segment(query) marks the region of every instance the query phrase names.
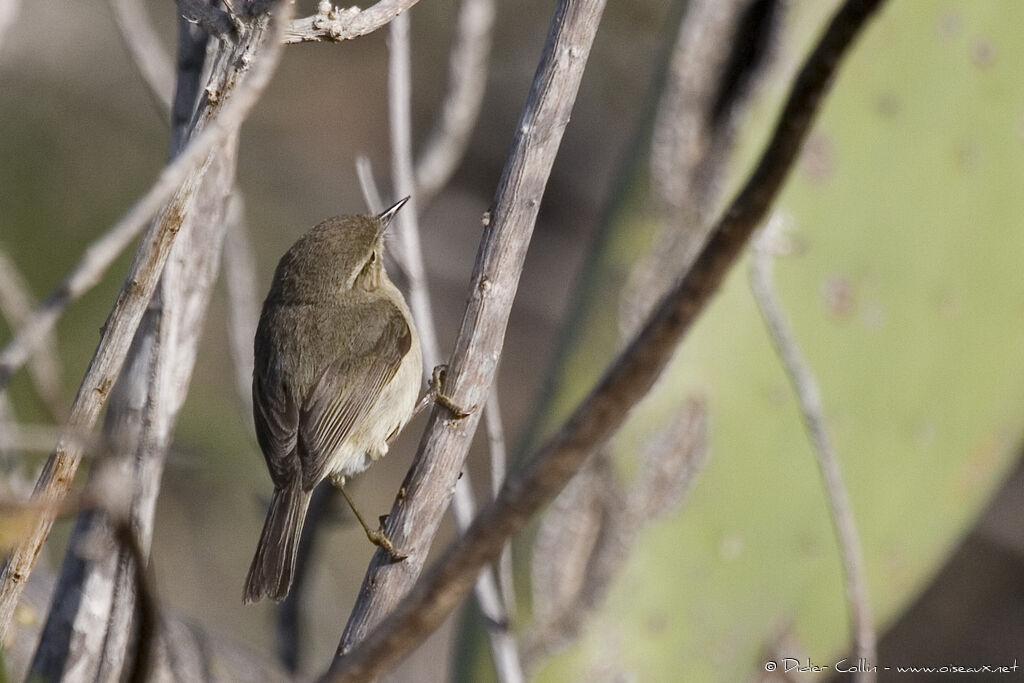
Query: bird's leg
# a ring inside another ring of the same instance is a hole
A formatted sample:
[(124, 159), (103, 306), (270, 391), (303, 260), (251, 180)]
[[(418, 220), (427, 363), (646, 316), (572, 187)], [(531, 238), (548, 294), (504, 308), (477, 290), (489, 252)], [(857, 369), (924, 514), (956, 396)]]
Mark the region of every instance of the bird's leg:
[(437, 403), (449, 411), (457, 419), (463, 419), (475, 412), (476, 406), (465, 409), (456, 404), (452, 399), (443, 392), (443, 388), (447, 365), (443, 364), (434, 368), (427, 392), (420, 400), (414, 410), (413, 415), (416, 415), (432, 403)]
[(383, 521), (387, 517), (381, 517), (381, 526), (376, 530), (372, 530), (366, 523), (352, 501), (344, 487), (344, 476), (332, 476), (331, 479), (333, 484), (339, 489), (367, 536), (371, 543), (386, 550), (393, 561), (398, 562), (406, 559), (407, 555), (395, 547), (390, 539), (384, 531), (383, 525)]

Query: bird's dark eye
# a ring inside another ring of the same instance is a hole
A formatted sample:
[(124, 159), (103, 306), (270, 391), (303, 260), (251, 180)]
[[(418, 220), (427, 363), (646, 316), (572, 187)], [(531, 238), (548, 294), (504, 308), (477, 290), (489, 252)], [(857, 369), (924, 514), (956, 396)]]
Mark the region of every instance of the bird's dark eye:
[(375, 250), (373, 253), (372, 251), (369, 259), (369, 263), (375, 263), (377, 256)]

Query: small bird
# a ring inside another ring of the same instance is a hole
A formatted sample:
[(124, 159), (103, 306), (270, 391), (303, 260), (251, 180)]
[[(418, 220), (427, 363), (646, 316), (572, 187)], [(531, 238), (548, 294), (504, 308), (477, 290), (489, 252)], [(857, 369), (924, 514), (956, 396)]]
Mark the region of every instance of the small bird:
[[(302, 528), (313, 489), (328, 476), (353, 505), (343, 488), (346, 478), (361, 472), (388, 452), (389, 443), (412, 416), (421, 387), (422, 359), (418, 335), (409, 309), (401, 293), (389, 279), (383, 265), (384, 233), (408, 196), (376, 216), (348, 215), (325, 220), (300, 237), (280, 260), (262, 310), (254, 342), (253, 409), (257, 437), (275, 487), (270, 506), (244, 590), (245, 605), (267, 597), (277, 602), (287, 596), (291, 585)], [(395, 560), (404, 559), (381, 530), (372, 531), (355, 512), (370, 540), (389, 551)]]

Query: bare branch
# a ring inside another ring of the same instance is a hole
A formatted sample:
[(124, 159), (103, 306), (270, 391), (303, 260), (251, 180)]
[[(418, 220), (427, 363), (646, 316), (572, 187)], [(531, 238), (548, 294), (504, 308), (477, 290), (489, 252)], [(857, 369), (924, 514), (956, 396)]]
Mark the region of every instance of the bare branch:
[(168, 122), (172, 99), (172, 90), (174, 86), (174, 70), (170, 56), (161, 46), (161, 42), (140, 0), (109, 0), (119, 32), (133, 64), (144, 81), (162, 119)]
[[(345, 638), (329, 677), (333, 681), (367, 680), (387, 669), (444, 620), (469, 589), (480, 567), (497, 556), (506, 540), (524, 526), (530, 515), (565, 484), (588, 456), (615, 432), (640, 398), (646, 394), (691, 325), (724, 278), (776, 196), (798, 152), (842, 56), (883, 0), (848, 0), (841, 6), (797, 77), (769, 143), (754, 171), (714, 228), (696, 261), (661, 303), (634, 341), (621, 353), (592, 392), (574, 412), (562, 429), (546, 443), (520, 472), (507, 481), (500, 496), (480, 513), (465, 535), (446, 550), (428, 574), (407, 593), (385, 599), (372, 580), (391, 588), (397, 575), (407, 576), (413, 572), (409, 561), (380, 570), (385, 560), (378, 551), (363, 593), (377, 593), (382, 610), (375, 609), (373, 622), (387, 620), (370, 634), (365, 614), (353, 615), (362, 628)], [(422, 562), (420, 545), (405, 542), (406, 529), (422, 532), (421, 520), (407, 515), (408, 499), (393, 512), (389, 533), (403, 533), (401, 547), (411, 550), (413, 566)], [(480, 387), (462, 377), (474, 356), (473, 349), (458, 345), (455, 361), (465, 357), (464, 365), (454, 364), (454, 398), (461, 403), (481, 395)], [(424, 450), (430, 452), (440, 438), (474, 420), (441, 422), (435, 409)], [(419, 457), (406, 483), (406, 492), (418, 496), (427, 483), (417, 480)], [(483, 317), (473, 304), (480, 296), (475, 289), (467, 316), (475, 321)], [(503, 204), (498, 201), (493, 223), (504, 227)], [(497, 249), (484, 247), (485, 264)], [(451, 477), (438, 477), (440, 486), (450, 485)], [(478, 275), (491, 274), (490, 269), (478, 268)]]
[[(773, 261), (779, 247), (782, 218), (776, 215), (765, 227), (755, 240), (750, 273), (750, 284), (769, 333), (799, 401), (801, 412), (819, 467), (841, 555), (845, 584), (845, 592), (856, 656), (867, 662), (877, 662), (876, 637), (872, 618), (860, 538), (837, 454), (828, 433), (820, 389), (811, 368), (798, 347), (793, 331), (775, 291), (773, 280)], [(872, 683), (876, 678), (875, 672), (859, 668), (853, 679), (859, 683)]]
[[(207, 93), (210, 117), (202, 130), (162, 172), (152, 187), (112, 229), (111, 234), (130, 233), (137, 230), (156, 213), (160, 212), (141, 242), (125, 283), (106, 322), (101, 339), (74, 401), (67, 427), (76, 432), (91, 431), (121, 369), (126, 353), (154, 291), (184, 216), (216, 149), (236, 134), (243, 120), (268, 83), (280, 57), (283, 20), (291, 11), (291, 3), (283, 3), (284, 12), (271, 19), (270, 44), (262, 49), (248, 76), (241, 80), (230, 97), (227, 92)], [(17, 548), (4, 566), (0, 588), (0, 640), (6, 632), (19, 597), (53, 523), (52, 515), (43, 514), (29, 536)], [(35, 495), (45, 500), (60, 500), (67, 494), (82, 455), (79, 447), (62, 439), (48, 460), (37, 483)]]
[[(55, 422), (63, 421), (66, 411), (66, 405), (61, 386), (61, 364), (54, 335), (50, 333), (42, 338), (38, 351), (33, 355), (29, 364), (29, 371), (36, 391), (46, 406)], [(0, 311), (8, 320), (10, 329), (17, 330), (30, 317), (33, 303), (29, 288), (12, 259), (0, 248)], [(0, 394), (4, 390), (0, 386)]]
[(326, 0), (320, 0), (316, 15), (293, 21), (285, 32), (284, 41), (289, 44), (304, 42), (340, 42), (353, 39), (373, 32), (386, 25), (399, 15), (414, 5), (419, 0), (381, 0), (365, 10), (355, 7), (344, 8), (336, 7)]
[(480, 111), (487, 80), (487, 71), (495, 12), (494, 0), (461, 0), (449, 62), (449, 75), (440, 115), (425, 143), (416, 166), (415, 175), (418, 199), (422, 206), (427, 206), (438, 192), (447, 184), (464, 154)]
[[(467, 307), (450, 365), (445, 389), (459, 405), (478, 406), (484, 404), (496, 371), (510, 311), (543, 192), (568, 119), (604, 6), (604, 0), (563, 0), (557, 5), (538, 70), (522, 113), (513, 144), (495, 198), (489, 224), (479, 250)], [(451, 419), (447, 412), (434, 408), (426, 434), (402, 489), (405, 495), (397, 500), (388, 518), (388, 534), (410, 557), (400, 564), (391, 564), (385, 554), (376, 553), (345, 631), (331, 672), (370, 677), (386, 669), (393, 659), (366, 660), (362, 651), (353, 661), (344, 656), (403, 599), (415, 581), (451, 496), (481, 414), (479, 410), (462, 420)]]

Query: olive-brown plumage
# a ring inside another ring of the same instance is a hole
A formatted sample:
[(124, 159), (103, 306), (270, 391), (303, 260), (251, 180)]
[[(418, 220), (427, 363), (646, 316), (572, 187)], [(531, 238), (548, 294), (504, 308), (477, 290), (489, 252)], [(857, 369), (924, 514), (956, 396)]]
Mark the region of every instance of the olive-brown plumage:
[(250, 603), (265, 597), (281, 601), (290, 588), (302, 526), (314, 487), (329, 476), (341, 483), (387, 453), (389, 442), (411, 416), (421, 385), (422, 360), (417, 333), (404, 298), (387, 276), (383, 266), (383, 233), (404, 200), (377, 216), (343, 216), (325, 220), (302, 236), (280, 260), (262, 311), (254, 343), (253, 410), (257, 436), (275, 487), (260, 541), (247, 578), (243, 601)]

